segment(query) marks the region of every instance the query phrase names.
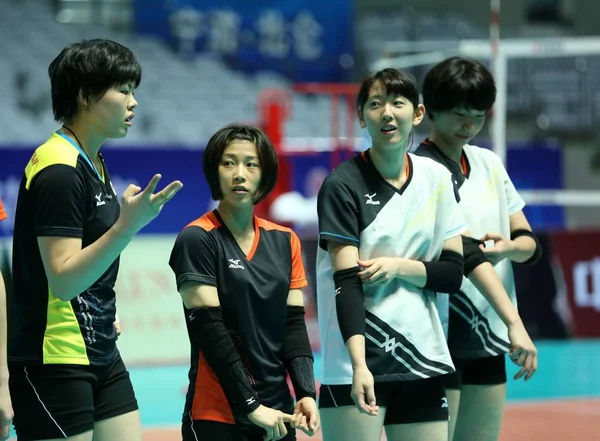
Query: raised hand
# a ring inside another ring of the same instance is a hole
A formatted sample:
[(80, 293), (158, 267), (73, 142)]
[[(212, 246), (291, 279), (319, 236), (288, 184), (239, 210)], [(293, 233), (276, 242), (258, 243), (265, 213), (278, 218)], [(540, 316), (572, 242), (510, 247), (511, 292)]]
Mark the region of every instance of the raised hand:
[(121, 198), (121, 213), (119, 218), (113, 227), (118, 233), (128, 236), (133, 236), (154, 219), (158, 216), (164, 205), (175, 196), (175, 195), (184, 185), (179, 181), (173, 181), (161, 191), (155, 194), (154, 193), (161, 178), (161, 174), (156, 174), (142, 192), (140, 187), (132, 184), (127, 187)]

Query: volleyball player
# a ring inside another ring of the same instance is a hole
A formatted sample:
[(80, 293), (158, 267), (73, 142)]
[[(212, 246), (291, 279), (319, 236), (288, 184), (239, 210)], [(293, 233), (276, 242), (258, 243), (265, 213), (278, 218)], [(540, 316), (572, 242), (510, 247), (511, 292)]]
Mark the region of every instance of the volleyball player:
[(424, 114), (415, 82), (405, 74), (395, 69), (385, 69), (370, 76), (362, 83), (357, 99), (358, 118), (362, 128), (366, 127), (372, 140), (372, 147), (338, 166), (326, 179), (318, 195), (319, 245), (317, 260), (317, 297), (324, 372), (319, 400), (324, 440), (378, 440), (384, 427), (389, 441), (407, 440), (424, 441), (447, 439), (448, 414), (442, 376), (454, 371), (435, 304), (437, 292), (454, 292), (460, 286), (463, 270), (461, 234), (467, 227), (459, 211), (449, 172), (434, 161), (407, 153), (413, 127), (421, 122)]
[[(203, 156), (204, 172), (214, 200), (220, 201), (217, 208), (206, 213), (185, 227), (176, 240), (170, 261), (182, 299), (192, 351), (189, 375), (190, 385), (186, 399), (182, 428), (183, 441), (215, 440), (232, 441), (296, 440), (295, 425), (311, 436), (319, 429), (319, 423), (313, 369), (313, 357), (305, 323), (302, 290), (307, 284), (299, 240), (293, 231), (255, 216), (253, 207), (272, 192), (277, 178), (278, 162), (274, 148), (267, 136), (259, 129), (243, 125), (230, 125), (219, 130), (210, 139)], [(286, 381), (286, 372), (291, 378), (297, 401), (295, 406)]]
[[(494, 266), (497, 276), (489, 271), (490, 263), (481, 265), (469, 278), (465, 277), (459, 292), (450, 297), (448, 344), (457, 370), (446, 378), (449, 408), (451, 414), (450, 437), (457, 441), (475, 440), (482, 441), (496, 441), (499, 436), (506, 395), (506, 378), (505, 353), (510, 352), (512, 360), (521, 367), (515, 378), (530, 379), (537, 369), (537, 351), (530, 339), (518, 314), (512, 263), (534, 264), (541, 254), (540, 246), (522, 210), (525, 204), (517, 192), (500, 159), (492, 151), (469, 144), (482, 128), (486, 115), (495, 101), (496, 90), (492, 74), (478, 61), (453, 56), (433, 67), (425, 77), (422, 94), (428, 115), (432, 121), (432, 128), (428, 138), (419, 146), (416, 153), (436, 160), (450, 171), (459, 190), (461, 212), (467, 220), (470, 235), (479, 241), (494, 241), (494, 247), (474, 250), (481, 252)], [(491, 284), (495, 293), (491, 297), (485, 287)], [(470, 259), (465, 250), (465, 259)]]
[[(2, 274), (0, 271), (0, 440), (3, 441), (9, 437), (11, 424), (13, 417), (12, 405), (9, 390), (9, 375), (7, 361), (7, 313), (6, 290)], [(0, 221), (6, 220), (7, 216), (0, 198)]]
[(72, 441), (131, 441), (143, 439), (137, 403), (129, 376), (116, 345), (114, 288), (119, 264), (119, 256), (135, 234), (159, 214), (165, 203), (183, 186), (178, 180), (154, 195), (160, 176), (156, 174), (145, 189), (130, 185), (122, 195), (120, 204), (99, 148), (107, 138), (124, 138), (131, 126), (137, 102), (133, 94), (141, 79), (142, 70), (132, 51), (110, 40), (90, 40), (69, 45), (50, 63), (49, 70), (54, 118), (64, 125), (35, 151), (25, 168), (18, 194), (13, 242), (13, 296), (16, 330), (9, 352), (10, 390), (15, 413), (14, 424), (19, 441), (66, 439)]

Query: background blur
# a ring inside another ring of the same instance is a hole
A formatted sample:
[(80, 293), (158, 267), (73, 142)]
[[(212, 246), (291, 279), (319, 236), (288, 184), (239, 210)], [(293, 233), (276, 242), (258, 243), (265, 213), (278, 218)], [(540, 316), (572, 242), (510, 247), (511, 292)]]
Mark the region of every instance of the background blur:
[[(316, 193), (327, 171), (356, 152), (369, 147), (369, 137), (358, 127), (354, 102), (358, 82), (369, 72), (392, 65), (410, 72), (419, 83), (430, 66), (451, 55), (473, 56), (487, 64), (495, 72), (499, 93), (496, 107), (476, 143), (497, 150), (527, 204), (525, 212), (545, 248), (542, 260), (535, 267), (515, 268), (521, 313), (540, 350), (540, 371), (528, 384), (508, 382), (509, 404), (501, 440), (600, 440), (600, 265), (600, 36), (600, 11), (595, 0), (502, 0), (465, 0), (332, 0), (325, 2), (307, 0), (0, 0), (0, 195), (10, 219), (0, 224), (2, 268), (10, 288), (11, 233), (19, 181), (30, 154), (58, 128), (52, 117), (47, 66), (65, 45), (86, 38), (110, 38), (132, 48), (144, 67), (144, 77), (136, 95), (140, 104), (133, 127), (125, 139), (107, 143), (102, 151), (119, 195), (130, 182), (145, 185), (154, 173), (161, 172), (165, 183), (180, 178), (186, 187), (123, 253), (118, 284), (118, 308), (124, 330), (118, 344), (133, 376), (148, 440), (177, 440), (185, 387), (189, 345), (174, 278), (167, 264), (174, 237), (186, 224), (214, 206), (201, 171), (202, 149), (213, 132), (229, 122), (245, 122), (263, 126), (280, 151), (281, 171), (274, 195), (259, 207), (261, 215), (293, 227), (301, 238), (310, 285), (306, 292), (309, 326), (319, 374), (319, 348), (313, 290), (316, 243)], [(415, 131), (415, 145), (428, 134), (429, 125), (426, 120)]]

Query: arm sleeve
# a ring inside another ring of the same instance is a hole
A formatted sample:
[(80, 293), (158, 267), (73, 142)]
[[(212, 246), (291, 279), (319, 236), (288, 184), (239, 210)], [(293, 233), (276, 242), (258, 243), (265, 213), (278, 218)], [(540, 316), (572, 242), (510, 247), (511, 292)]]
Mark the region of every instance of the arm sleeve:
[(296, 234), (292, 230), (291, 235), (292, 266), (290, 289), (297, 289), (305, 287), (308, 285), (304, 266), (302, 258), (301, 245), (300, 241)]
[(358, 246), (360, 234), (358, 220), (358, 211), (355, 200), (352, 196), (351, 190), (342, 182), (328, 178), (324, 183), (319, 192), (317, 202), (317, 208), (319, 228), (319, 245), (322, 249), (327, 250), (327, 243), (330, 241), (342, 244), (349, 245)]
[(186, 282), (195, 282), (212, 286), (217, 286), (215, 261), (217, 260), (217, 250), (215, 241), (210, 232), (198, 226), (189, 226), (184, 229), (177, 238), (170, 256), (169, 264), (175, 274), (177, 287), (178, 291)]
[(86, 204), (91, 202), (86, 200), (84, 179), (80, 172), (72, 166), (57, 164), (48, 167), (39, 172), (32, 180), (29, 190), (31, 194), (33, 203), (33, 220), (37, 236), (55, 236), (83, 238), (83, 224), (86, 217)]

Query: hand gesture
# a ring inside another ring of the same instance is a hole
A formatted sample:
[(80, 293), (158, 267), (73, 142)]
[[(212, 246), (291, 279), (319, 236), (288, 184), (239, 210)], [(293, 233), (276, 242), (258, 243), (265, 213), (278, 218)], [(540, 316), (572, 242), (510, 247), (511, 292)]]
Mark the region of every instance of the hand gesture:
[(300, 400), (297, 403), (294, 410), (294, 421), (292, 426), (302, 431), (309, 436), (313, 436), (317, 432), (320, 427), (320, 419), (317, 405), (314, 399), (310, 397), (305, 397)]
[(10, 431), (12, 420), (14, 415), (13, 412), (9, 389), (8, 384), (8, 380), (6, 382), (0, 385), (0, 441), (4, 441), (8, 439)]
[(287, 429), (284, 423), (292, 423), (294, 419), (293, 415), (286, 414), (280, 411), (261, 405), (247, 416), (252, 423), (266, 430), (265, 441), (275, 441), (284, 438), (287, 434)]
[(383, 257), (363, 261), (358, 259), (358, 264), (362, 270), (358, 274), (362, 281), (369, 284), (378, 285), (387, 285), (392, 280), (398, 276), (399, 267), (398, 264), (398, 260), (394, 258)]
[(374, 389), (374, 377), (366, 366), (364, 367), (355, 369), (353, 376), (353, 379), (351, 396), (356, 406), (360, 412), (368, 415), (377, 416), (379, 408), (376, 404), (376, 399)]
[(510, 257), (513, 252), (514, 248), (512, 241), (497, 233), (488, 233), (479, 240), (486, 241), (494, 240), (494, 246), (490, 248), (485, 247), (484, 245), (480, 245), (484, 255), (489, 260), (492, 265), (495, 265), (502, 260)]
[(157, 174), (151, 180), (146, 188), (142, 192), (140, 187), (132, 184), (127, 187), (121, 198), (121, 214), (114, 227), (120, 234), (128, 236), (133, 236), (151, 221), (158, 216), (164, 205), (175, 196), (175, 195), (184, 185), (179, 181), (173, 181), (161, 191), (155, 194), (153, 194), (161, 178), (161, 174)]
[(524, 376), (524, 381), (528, 381), (533, 376), (537, 370), (538, 365), (537, 350), (521, 321), (517, 324), (508, 327), (508, 334), (511, 347), (509, 354), (511, 361), (521, 368), (517, 374), (513, 377), (514, 380), (518, 380)]

